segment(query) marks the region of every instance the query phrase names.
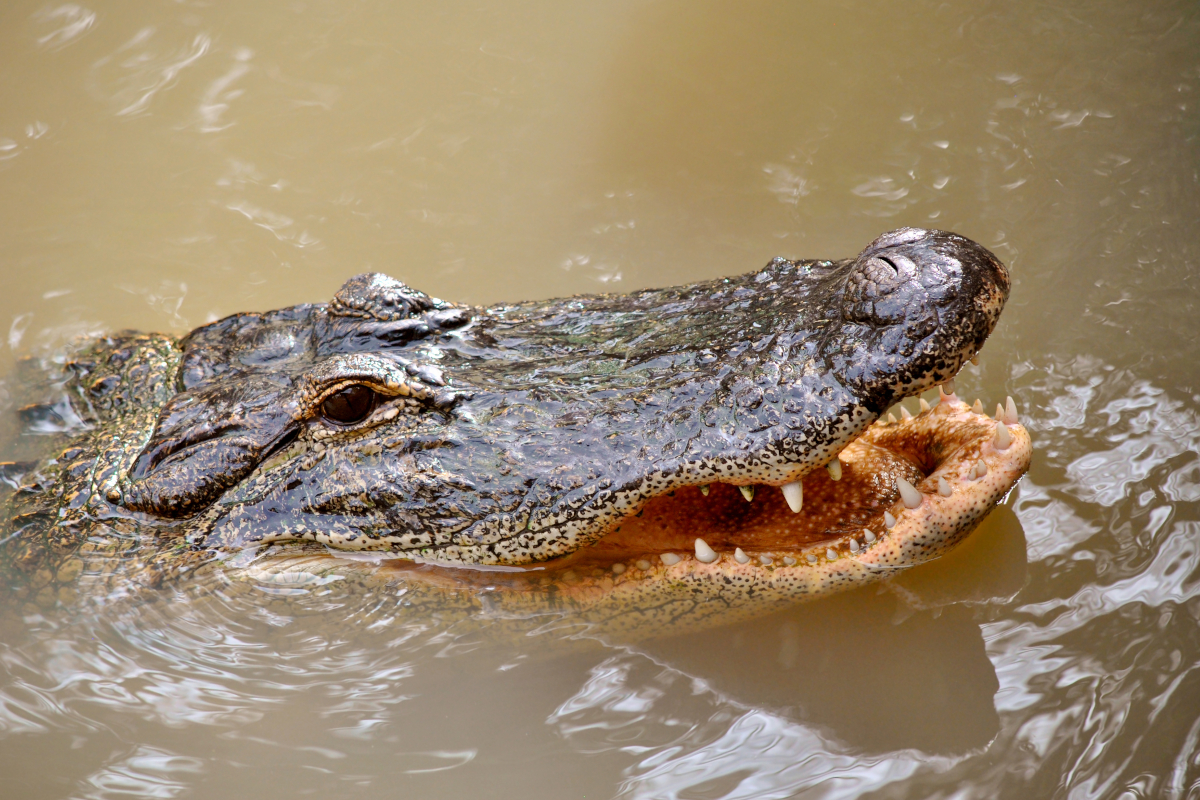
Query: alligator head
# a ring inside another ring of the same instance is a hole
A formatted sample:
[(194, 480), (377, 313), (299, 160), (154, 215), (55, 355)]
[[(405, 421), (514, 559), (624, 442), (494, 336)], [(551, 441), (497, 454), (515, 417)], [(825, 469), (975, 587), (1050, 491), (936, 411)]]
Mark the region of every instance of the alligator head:
[(992, 420), (946, 393), (935, 410), (875, 425), (894, 403), (951, 380), (985, 343), (1008, 296), (1008, 271), (986, 248), (952, 233), (904, 228), (879, 237), (854, 258), (838, 261), (773, 261), (756, 273), (665, 289), (476, 308), (439, 301), (381, 274), (360, 275), (347, 282), (331, 303), (233, 316), (198, 329), (179, 342), (172, 388), (148, 434), (108, 476), (100, 494), (112, 513), (175, 521), (193, 550), (220, 551), (297, 540), (424, 563), (565, 569), (578, 593), (656, 593), (686, 584), (690, 591), (788, 598), (853, 584), (935, 556), (964, 536), (1029, 466), (1029, 440), (1011, 408)]

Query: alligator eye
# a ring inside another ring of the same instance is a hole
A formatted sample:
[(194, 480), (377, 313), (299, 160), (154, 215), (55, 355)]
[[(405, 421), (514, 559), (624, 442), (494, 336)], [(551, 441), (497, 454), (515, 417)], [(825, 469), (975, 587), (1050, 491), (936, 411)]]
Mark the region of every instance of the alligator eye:
[(339, 424), (354, 424), (366, 418), (375, 406), (376, 393), (366, 386), (359, 384), (355, 384), (342, 389), (325, 398), (321, 406), (321, 413), (324, 418)]

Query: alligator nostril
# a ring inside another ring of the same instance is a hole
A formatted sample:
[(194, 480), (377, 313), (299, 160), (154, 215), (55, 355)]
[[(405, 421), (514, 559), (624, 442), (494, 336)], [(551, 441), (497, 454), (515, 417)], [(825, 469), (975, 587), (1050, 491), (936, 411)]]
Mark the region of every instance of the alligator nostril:
[(899, 270), (895, 263), (890, 259), (885, 256), (877, 256), (878, 259), (889, 267), (890, 267), (893, 272), (898, 275), (899, 274)]

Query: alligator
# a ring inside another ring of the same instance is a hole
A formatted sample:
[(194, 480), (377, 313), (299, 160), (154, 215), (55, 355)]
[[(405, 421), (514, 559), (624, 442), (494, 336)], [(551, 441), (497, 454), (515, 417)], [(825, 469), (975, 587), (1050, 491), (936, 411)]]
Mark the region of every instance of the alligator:
[[(1011, 398), (991, 416), (957, 399), (952, 381), (990, 335), (1010, 291), (1007, 268), (983, 246), (950, 232), (904, 228), (881, 235), (853, 259), (772, 261), (757, 272), (670, 288), (478, 307), (438, 300), (380, 273), (353, 276), (330, 302), (228, 316), (181, 337), (127, 331), (93, 339), (46, 368), (49, 398), (19, 409), (27, 428), (55, 446), (50, 458), (4, 464), (6, 528), (0, 534), (0, 578), (17, 605), (51, 606), (157, 593), (165, 586), (205, 585), (205, 575), (234, 574), (284, 586), (355, 575), (369, 587), (402, 586), (406, 604), (511, 618), (554, 611), (603, 628), (645, 632), (717, 624), (866, 583), (939, 556), (965, 537), (1027, 470), (1032, 446)], [(940, 399), (916, 414), (891, 408), (936, 386)]]

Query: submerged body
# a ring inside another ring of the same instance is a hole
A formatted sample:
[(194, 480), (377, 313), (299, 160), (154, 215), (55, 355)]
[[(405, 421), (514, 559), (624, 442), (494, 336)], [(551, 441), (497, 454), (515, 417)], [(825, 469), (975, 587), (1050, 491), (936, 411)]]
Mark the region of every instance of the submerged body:
[[(915, 419), (876, 422), (897, 401), (950, 381), (990, 334), (1009, 291), (1006, 268), (981, 246), (954, 234), (905, 228), (880, 237), (855, 258), (842, 261), (774, 261), (758, 273), (668, 289), (478, 308), (438, 301), (382, 275), (357, 276), (330, 303), (231, 316), (177, 339), (151, 334), (121, 334), (88, 345), (50, 381), (59, 396), (21, 411), (34, 430), (52, 431), (61, 449), (50, 460), (7, 467), (13, 484), (0, 560), (6, 583), (25, 603), (64, 603), (240, 572), (282, 583), (353, 575), (371, 587), (404, 585), (407, 601), (517, 617), (551, 611), (628, 633), (719, 622), (872, 580), (940, 554), (965, 536), (1029, 466), (1029, 441), (1012, 408), (991, 419), (948, 396)], [(336, 556), (371, 554), (371, 563)]]

